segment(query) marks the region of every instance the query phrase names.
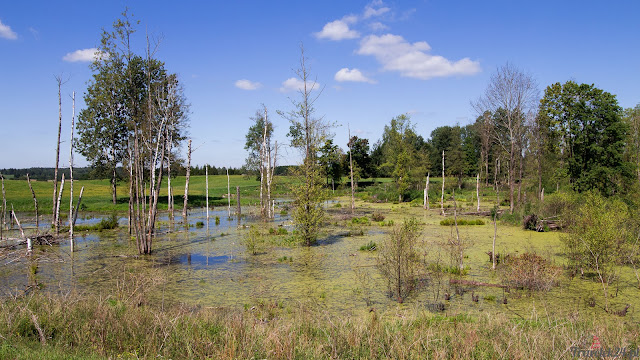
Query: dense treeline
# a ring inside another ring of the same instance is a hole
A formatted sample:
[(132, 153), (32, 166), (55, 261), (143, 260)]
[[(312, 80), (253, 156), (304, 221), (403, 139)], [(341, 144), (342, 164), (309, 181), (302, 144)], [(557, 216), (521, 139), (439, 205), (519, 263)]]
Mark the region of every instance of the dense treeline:
[[(27, 173), (31, 180), (44, 181), (48, 181), (54, 179), (54, 168), (34, 167), (32, 168), (27, 168), (19, 169), (13, 168), (1, 169), (0, 172), (6, 179), (26, 180)], [(94, 178), (92, 175), (93, 169), (89, 167), (82, 167), (80, 168), (74, 168), (74, 179), (81, 180), (86, 180)], [(67, 179), (69, 178), (69, 168), (60, 168), (57, 172), (64, 174)]]
[[(472, 124), (437, 127), (426, 139), (416, 132), (415, 125), (407, 114), (395, 117), (384, 128), (382, 138), (369, 147), (369, 140), (351, 136), (346, 153), (329, 139), (319, 151), (319, 161), (322, 165), (328, 183), (338, 183), (349, 172), (349, 155), (352, 150), (356, 178), (387, 177), (394, 179), (400, 200), (408, 198), (410, 189), (423, 184), (427, 175), (442, 177), (442, 163), (443, 151), (445, 160), (444, 176), (456, 178), (460, 187), (464, 178), (479, 176), (485, 184), (500, 187), (510, 193), (511, 209), (524, 202), (524, 191), (533, 192), (538, 199), (544, 192), (554, 192), (561, 188), (569, 188), (579, 192), (595, 189), (606, 196), (629, 193), (640, 181), (640, 105), (624, 110), (618, 104), (616, 96), (591, 85), (569, 81), (563, 84), (557, 83), (548, 86), (541, 97), (532, 89), (531, 80), (508, 65), (498, 70), (491, 81), (508, 83), (508, 79), (522, 77), (519, 82), (527, 83), (526, 87), (504, 90), (505, 84), (491, 85), (484, 96), (474, 105), (479, 114)], [(501, 98), (518, 97), (529, 96), (528, 103), (503, 103)], [(496, 94), (496, 86), (503, 92)]]

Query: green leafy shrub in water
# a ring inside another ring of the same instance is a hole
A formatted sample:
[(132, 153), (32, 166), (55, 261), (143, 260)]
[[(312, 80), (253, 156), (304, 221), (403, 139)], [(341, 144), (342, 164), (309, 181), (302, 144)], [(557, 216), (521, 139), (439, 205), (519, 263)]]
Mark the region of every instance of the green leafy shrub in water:
[(277, 231), (277, 235), (287, 235), (288, 233), (287, 229), (283, 228), (284, 227), (279, 227)]
[(352, 218), (351, 222), (352, 224), (367, 225), (369, 224), (369, 219), (365, 216), (361, 217), (356, 217)]
[(198, 221), (198, 223), (197, 221), (195, 225), (196, 227), (197, 228), (203, 228), (204, 226), (204, 222), (200, 221)]
[(264, 243), (264, 236), (258, 227), (251, 225), (249, 231), (243, 238), (243, 242), (249, 253), (253, 255), (257, 255), (262, 248), (262, 246)]
[(337, 204), (333, 205), (333, 207), (337, 208), (341, 208), (342, 207), (341, 203), (335, 203)]
[(221, 217), (217, 216), (215, 218), (215, 225), (219, 225), (220, 223), (220, 218)]
[[(458, 219), (456, 223), (460, 226), (465, 225), (485, 225), (484, 221), (480, 219), (472, 220), (462, 219)], [(445, 226), (451, 226), (455, 225), (456, 220), (452, 218), (448, 218), (440, 221), (440, 225)]]
[[(100, 223), (93, 225), (78, 225), (73, 228), (77, 231), (99, 231), (115, 229), (119, 226), (118, 221), (118, 217), (116, 214), (112, 214), (110, 217), (101, 219)], [(68, 226), (67, 229), (68, 231)]]
[(373, 251), (377, 250), (377, 245), (375, 242), (371, 241), (370, 242), (362, 246), (361, 246), (359, 250), (364, 251)]

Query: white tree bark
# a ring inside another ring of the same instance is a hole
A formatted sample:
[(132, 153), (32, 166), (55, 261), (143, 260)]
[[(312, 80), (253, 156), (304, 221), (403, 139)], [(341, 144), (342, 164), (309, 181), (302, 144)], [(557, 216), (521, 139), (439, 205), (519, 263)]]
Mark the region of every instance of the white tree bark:
[(350, 126), (348, 130), (349, 146), (349, 153), (350, 169), (351, 189), (351, 211), (353, 215), (355, 209), (354, 190), (354, 178), (353, 171), (352, 150), (351, 145)]
[(186, 173), (186, 180), (185, 184), (184, 201), (182, 215), (184, 224), (187, 224), (187, 214), (188, 196), (188, 192), (190, 176), (191, 150), (192, 139), (189, 139), (188, 144), (188, 159)]
[(38, 206), (37, 199), (30, 180), (29, 174), (27, 174), (27, 179), (30, 190), (31, 191), (34, 202), (36, 222), (36, 237), (39, 233), (39, 223)]
[(229, 171), (227, 167), (226, 171), (227, 173), (228, 187), (228, 191), (227, 195), (228, 201), (228, 217), (231, 217), (230, 206), (230, 182)]
[(63, 192), (64, 185), (65, 181), (65, 176), (63, 172), (61, 183), (57, 200), (56, 205), (56, 211), (55, 216), (56, 222), (55, 226), (56, 234), (57, 236), (59, 233), (59, 228), (60, 224), (59, 223), (60, 219), (59, 216), (61, 199)]
[(444, 210), (444, 198), (445, 178), (445, 152), (443, 149), (442, 156), (442, 183), (441, 202), (441, 215), (445, 215)]
[(479, 213), (480, 209), (480, 205), (479, 188), (480, 175), (478, 172), (476, 184), (477, 200), (477, 210)]
[(11, 212), (16, 223), (21, 233), (21, 237), (26, 241), (27, 245), (27, 253), (30, 254), (32, 250), (32, 244), (31, 239), (26, 237), (23, 229), (16, 215), (12, 204), (12, 210)]
[(75, 90), (72, 94), (72, 119), (71, 123), (70, 146), (70, 158), (69, 162), (70, 176), (70, 197), (69, 220), (68, 218), (69, 224), (70, 250), (73, 254), (74, 250), (74, 241), (73, 237), (74, 233), (74, 218), (73, 195), (73, 146), (74, 134), (75, 112)]
[(205, 185), (206, 189), (205, 193), (206, 199), (206, 211), (207, 227), (208, 229), (209, 215), (209, 180), (208, 169), (208, 165), (209, 164), (205, 165)]

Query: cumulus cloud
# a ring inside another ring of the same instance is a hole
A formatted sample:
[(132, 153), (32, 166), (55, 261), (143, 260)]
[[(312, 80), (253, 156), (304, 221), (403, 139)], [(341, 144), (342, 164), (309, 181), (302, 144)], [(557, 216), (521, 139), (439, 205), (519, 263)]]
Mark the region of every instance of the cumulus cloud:
[(343, 82), (347, 81), (354, 82), (360, 82), (375, 83), (375, 81), (366, 77), (361, 71), (355, 68), (353, 69), (346, 68), (342, 68), (335, 74), (334, 79), (339, 82)]
[(9, 26), (4, 24), (0, 20), (0, 38), (4, 38), (6, 39), (13, 40), (17, 39), (17, 35)]
[(67, 53), (63, 58), (63, 60), (69, 62), (90, 62), (96, 59), (101, 57), (102, 53), (96, 48), (89, 48), (87, 49), (82, 49), (74, 51), (75, 52)]
[[(284, 93), (294, 91), (304, 91), (304, 82), (297, 78), (292, 77), (288, 79), (283, 82), (280, 91)], [(311, 91), (316, 90), (320, 88), (320, 84), (311, 82), (307, 82), (307, 90)]]
[(478, 62), (465, 58), (454, 62), (441, 56), (428, 54), (431, 48), (425, 41), (420, 42), (410, 43), (401, 36), (390, 34), (386, 34), (381, 36), (374, 35), (370, 35), (362, 39), (357, 53), (361, 55), (369, 55), (374, 56), (386, 71), (394, 71), (399, 72), (402, 76), (426, 80), (435, 77), (443, 77), (455, 75), (471, 75), (480, 71), (480, 66)]
[(381, 6), (383, 2), (377, 2), (366, 6), (363, 15), (363, 19), (367, 19), (375, 16), (379, 16), (384, 14), (390, 11), (390, 8), (386, 7), (373, 8), (375, 7), (373, 6)]
[(345, 39), (352, 39), (357, 38), (360, 36), (358, 32), (354, 30), (350, 29), (348, 23), (356, 21), (351, 17), (346, 17), (342, 19), (330, 22), (324, 25), (323, 29), (321, 31), (314, 34), (316, 38), (321, 39), (327, 39), (337, 41)]
[(255, 90), (263, 86), (262, 85), (262, 84), (258, 82), (253, 82), (249, 80), (243, 79), (242, 79), (235, 82), (235, 86), (238, 88), (245, 90)]

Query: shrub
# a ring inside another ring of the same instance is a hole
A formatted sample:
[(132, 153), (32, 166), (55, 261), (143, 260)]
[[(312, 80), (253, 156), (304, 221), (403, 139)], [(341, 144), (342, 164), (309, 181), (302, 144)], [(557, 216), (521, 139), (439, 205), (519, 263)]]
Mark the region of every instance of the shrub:
[(361, 217), (355, 217), (351, 219), (351, 223), (354, 224), (365, 225), (369, 225), (369, 219), (365, 216)]
[(249, 252), (249, 253), (253, 255), (257, 255), (261, 248), (264, 242), (264, 236), (258, 227), (251, 225), (248, 233), (244, 236), (243, 241), (245, 246)]
[(279, 227), (277, 231), (277, 235), (287, 235), (288, 233), (287, 229), (283, 228), (284, 227)]
[[(457, 225), (461, 226), (462, 225), (485, 225), (484, 221), (480, 219), (471, 220), (463, 219), (458, 219), (457, 221)], [(445, 226), (451, 226), (455, 225), (455, 219), (449, 218), (440, 221), (440, 225)]]
[(382, 275), (387, 281), (388, 290), (400, 304), (412, 293), (417, 284), (420, 255), (416, 247), (419, 234), (418, 222), (414, 219), (410, 219), (405, 221), (402, 225), (395, 227), (384, 241), (378, 252), (378, 259), (377, 266)]
[(385, 218), (385, 217), (382, 213), (378, 212), (374, 212), (371, 217), (373, 221), (379, 222), (384, 220)]
[(507, 264), (505, 264), (503, 273), (505, 285), (515, 288), (521, 289), (546, 291), (557, 284), (557, 278), (561, 272), (560, 268), (551, 264), (544, 258), (534, 253), (526, 253), (516, 256), (512, 256)]
[(199, 221), (195, 223), (197, 229), (198, 228), (202, 228), (204, 227), (204, 223), (203, 221)]
[(364, 251), (374, 251), (377, 249), (377, 245), (375, 242), (371, 241), (370, 242), (362, 246), (361, 246), (359, 250)]

